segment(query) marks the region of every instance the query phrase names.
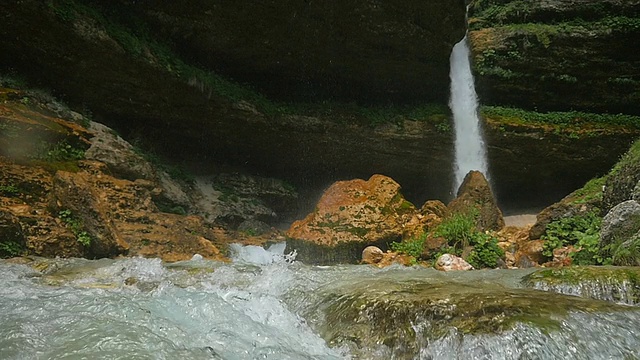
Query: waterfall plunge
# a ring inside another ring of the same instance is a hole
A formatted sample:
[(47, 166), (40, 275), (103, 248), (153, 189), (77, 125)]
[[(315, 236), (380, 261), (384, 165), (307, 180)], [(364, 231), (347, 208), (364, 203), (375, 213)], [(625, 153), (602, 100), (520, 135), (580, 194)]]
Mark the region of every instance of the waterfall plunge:
[(455, 181), (453, 190), (455, 194), (462, 183), (467, 173), (472, 170), (477, 170), (483, 173), (487, 179), (489, 178), (486, 155), (486, 150), (477, 109), (477, 97), (474, 86), (474, 81), (470, 66), (470, 53), (466, 36), (453, 47), (450, 60), (451, 95), (449, 105), (453, 114), (455, 126), (455, 162), (454, 167)]

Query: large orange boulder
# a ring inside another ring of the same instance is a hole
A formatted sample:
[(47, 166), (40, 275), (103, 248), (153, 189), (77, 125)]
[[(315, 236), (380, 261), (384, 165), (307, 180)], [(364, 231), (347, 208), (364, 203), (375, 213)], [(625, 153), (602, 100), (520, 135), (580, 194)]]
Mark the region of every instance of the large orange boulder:
[(418, 232), (423, 225), (421, 219), (426, 217), (419, 213), (413, 204), (407, 201), (400, 192), (400, 185), (390, 178), (382, 175), (374, 175), (368, 180), (357, 179), (337, 182), (324, 192), (314, 211), (301, 220), (294, 222), (286, 233), (291, 248), (297, 250), (302, 260), (317, 263), (346, 262), (357, 262), (360, 258), (363, 249), (370, 245), (376, 245), (383, 249), (387, 248), (389, 243)]

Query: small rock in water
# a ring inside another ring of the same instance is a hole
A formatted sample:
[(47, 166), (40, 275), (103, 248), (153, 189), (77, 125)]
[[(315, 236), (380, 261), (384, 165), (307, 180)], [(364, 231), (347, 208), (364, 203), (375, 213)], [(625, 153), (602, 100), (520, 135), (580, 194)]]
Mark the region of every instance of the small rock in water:
[(376, 264), (380, 262), (383, 258), (384, 256), (384, 252), (379, 248), (375, 246), (368, 246), (363, 250), (362, 255), (362, 262), (368, 264)]
[(204, 259), (202, 255), (198, 254), (194, 254), (192, 258), (191, 259), (191, 260), (196, 261), (202, 260)]
[(457, 256), (449, 254), (442, 254), (437, 260), (435, 266), (437, 270), (445, 271), (462, 270), (470, 270), (475, 269), (470, 264), (463, 259)]

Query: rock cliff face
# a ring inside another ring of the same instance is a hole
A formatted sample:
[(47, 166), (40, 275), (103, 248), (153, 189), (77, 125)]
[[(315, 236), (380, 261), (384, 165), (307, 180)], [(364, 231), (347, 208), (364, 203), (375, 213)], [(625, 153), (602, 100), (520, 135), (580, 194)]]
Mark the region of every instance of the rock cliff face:
[(540, 110), (561, 110), (576, 109), (603, 112), (640, 114), (640, 55), (635, 50), (640, 30), (640, 0), (625, 1), (612, 0), (594, 1), (558, 0), (530, 2), (524, 1), (473, 1), (470, 11), (470, 37), (473, 50), (478, 93), (484, 103), (507, 105)]
[(449, 58), (452, 46), (464, 35), (464, 0), (436, 0), (427, 2), (412, 0), (393, 2), (362, 0), (348, 0), (333, 2), (294, 0), (274, 1), (219, 1), (189, 0), (180, 2), (144, 1), (128, 7), (142, 16), (163, 35), (170, 37), (175, 48), (186, 57), (257, 87), (269, 96), (284, 99), (302, 99), (316, 101), (321, 98), (374, 101), (409, 100), (427, 101), (432, 100), (447, 101)]
[[(0, 71), (26, 76), (31, 85), (46, 87), (65, 98), (75, 109), (90, 109), (95, 119), (117, 130), (128, 140), (137, 139), (159, 153), (192, 163), (196, 169), (231, 167), (255, 174), (283, 179), (315, 195), (335, 180), (365, 178), (379, 172), (400, 182), (408, 199), (417, 203), (430, 199), (451, 200), (452, 131), (446, 109), (435, 116), (429, 113), (397, 115), (393, 112), (380, 122), (379, 118), (389, 101), (412, 102), (417, 99), (443, 103), (448, 97), (448, 59), (451, 46), (464, 35), (464, 2), (446, 1), (387, 3), (365, 0), (349, 0), (334, 4), (291, 0), (277, 2), (188, 0), (177, 4), (161, 1), (6, 0), (0, 3)], [(543, 125), (506, 125), (500, 120), (488, 119), (487, 128), (492, 179), (499, 201), (548, 203), (563, 196), (597, 173), (606, 171), (627, 147), (626, 141), (635, 135), (623, 130), (603, 136), (570, 139)], [(510, 103), (517, 95), (528, 108), (544, 100), (544, 105), (578, 96), (579, 90), (558, 95), (555, 82), (544, 97), (534, 81), (513, 82), (487, 73), (478, 79), (483, 100)], [(626, 63), (631, 75), (611, 75), (619, 86), (633, 86), (623, 95), (587, 81), (588, 91), (582, 100), (601, 95), (605, 106), (633, 102), (636, 66), (629, 52), (619, 52), (620, 62), (606, 66), (614, 72)], [(276, 99), (313, 99), (315, 104), (276, 103), (237, 82), (247, 83)], [(483, 66), (481, 36), (484, 30), (473, 31), (476, 62)], [(625, 39), (635, 33), (614, 27), (610, 39)], [(625, 8), (623, 16), (632, 17), (635, 1), (623, 6), (612, 2), (611, 9)], [(375, 103), (378, 107), (363, 109), (350, 101)], [(530, 67), (538, 75), (553, 69)], [(556, 43), (569, 50), (574, 42)], [(576, 55), (565, 61), (592, 58)], [(479, 15), (482, 7), (478, 1), (474, 14)], [(495, 48), (497, 60), (503, 48)], [(540, 198), (539, 193), (551, 194), (549, 198)]]

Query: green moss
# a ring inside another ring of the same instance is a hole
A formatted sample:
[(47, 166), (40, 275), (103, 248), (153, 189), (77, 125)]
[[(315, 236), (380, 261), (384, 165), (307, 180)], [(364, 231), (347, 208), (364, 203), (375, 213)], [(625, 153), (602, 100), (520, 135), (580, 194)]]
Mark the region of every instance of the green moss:
[(617, 162), (610, 172), (609, 175), (610, 177), (614, 176), (624, 168), (631, 166), (634, 166), (640, 163), (640, 140), (634, 142), (627, 153), (623, 156), (619, 162)]
[(592, 203), (599, 204), (602, 200), (603, 192), (603, 188), (605, 184), (606, 180), (606, 176), (591, 179), (581, 188), (575, 191), (571, 195), (572, 198), (571, 203), (574, 204), (581, 204)]
[(640, 129), (640, 116), (621, 114), (607, 114), (589, 113), (576, 111), (560, 112), (547, 112), (543, 113), (516, 108), (496, 106), (481, 106), (481, 114), (485, 117), (490, 117), (499, 121), (508, 123), (529, 124), (537, 124), (556, 125), (564, 127), (569, 127), (584, 128), (590, 125), (597, 125), (601, 127), (616, 126), (620, 126), (631, 127)]
[(539, 270), (523, 278), (523, 284), (530, 286), (537, 282), (541, 282), (553, 285), (563, 284), (578, 285), (588, 282), (598, 281), (607, 283), (628, 281), (634, 287), (640, 289), (640, 267), (634, 267), (584, 266), (573, 266), (563, 268)]
[(628, 308), (603, 302), (524, 289), (509, 290), (493, 284), (489, 286), (450, 283), (443, 285), (418, 281), (376, 281), (352, 285), (344, 288), (321, 292), (324, 300), (318, 306), (326, 317), (326, 325), (319, 329), (323, 337), (337, 346), (357, 338), (359, 347), (365, 347), (383, 344), (395, 349), (402, 349), (409, 354), (418, 354), (420, 344), (412, 325), (418, 323), (427, 324), (421, 331), (422, 341), (441, 338), (452, 330), (462, 334), (492, 334), (506, 332), (518, 323), (530, 324), (546, 333), (561, 331), (563, 321), (571, 312), (624, 311)]

